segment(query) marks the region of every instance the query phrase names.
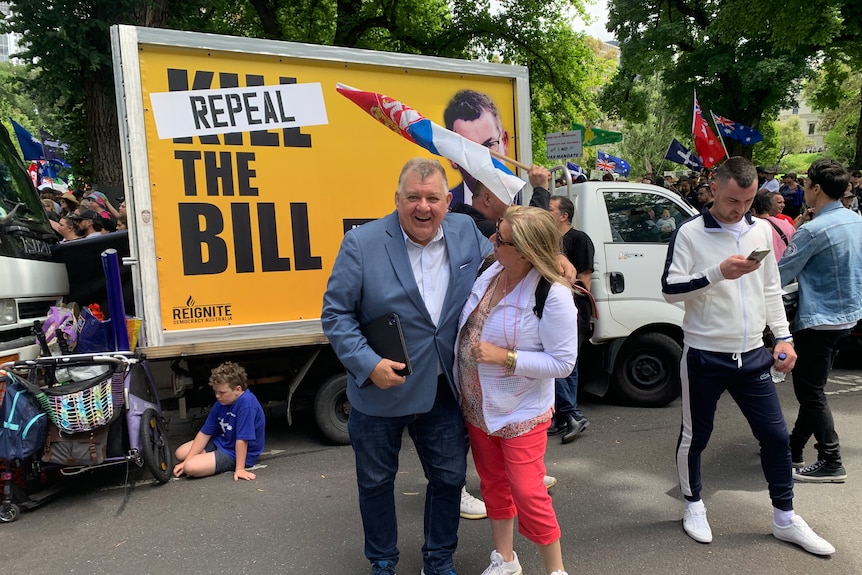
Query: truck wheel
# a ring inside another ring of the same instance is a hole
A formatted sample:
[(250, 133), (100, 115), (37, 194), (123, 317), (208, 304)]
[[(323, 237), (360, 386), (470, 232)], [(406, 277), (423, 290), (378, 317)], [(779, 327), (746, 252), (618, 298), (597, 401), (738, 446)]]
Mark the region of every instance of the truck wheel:
[(348, 419), (351, 408), (347, 395), (347, 375), (343, 373), (334, 376), (321, 385), (316, 394), (314, 402), (315, 419), (322, 433), (331, 441), (337, 444), (346, 445), (350, 443), (348, 431)]
[(661, 333), (644, 333), (631, 337), (623, 346), (617, 359), (612, 378), (612, 387), (615, 398), (627, 404), (648, 407), (661, 407), (675, 400), (680, 394), (680, 381), (679, 370), (682, 348), (673, 338)]

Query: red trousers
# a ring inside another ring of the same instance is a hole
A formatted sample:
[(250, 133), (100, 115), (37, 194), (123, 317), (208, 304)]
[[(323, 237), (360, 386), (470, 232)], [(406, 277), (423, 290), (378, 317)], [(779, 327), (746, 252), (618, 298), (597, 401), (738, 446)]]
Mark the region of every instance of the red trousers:
[(560, 539), (561, 531), (552, 506), (552, 500), (544, 484), (545, 469), (544, 458), (550, 421), (538, 425), (528, 433), (514, 438), (502, 438), (489, 435), (473, 425), (467, 424), (474, 461), (480, 478), (480, 488), (489, 518), (503, 520), (518, 516), (518, 530), (525, 537), (536, 544), (547, 545)]

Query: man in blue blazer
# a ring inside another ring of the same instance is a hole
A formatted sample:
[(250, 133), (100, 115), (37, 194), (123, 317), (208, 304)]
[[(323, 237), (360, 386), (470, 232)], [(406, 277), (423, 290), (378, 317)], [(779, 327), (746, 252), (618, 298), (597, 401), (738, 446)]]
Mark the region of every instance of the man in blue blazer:
[[(423, 574), (454, 574), (452, 556), (456, 549), (461, 490), (466, 478), (466, 434), (452, 377), (457, 321), (484, 257), (492, 251), (492, 244), (480, 233), (469, 216), (446, 213), (451, 199), (444, 169), (435, 159), (412, 159), (403, 167), (395, 196), (396, 211), (346, 233), (324, 295), (322, 317), (323, 329), (348, 373), (348, 395), (352, 407), (348, 427), (355, 455), (360, 508), (365, 536), (365, 554), (371, 563), (371, 575), (394, 575), (398, 557), (394, 485), (403, 430), (408, 429), (428, 480), (425, 505), (425, 543), (423, 547)], [(360, 326), (392, 312), (399, 315), (413, 374), (405, 377), (397, 373), (405, 364), (380, 356), (369, 346)]]

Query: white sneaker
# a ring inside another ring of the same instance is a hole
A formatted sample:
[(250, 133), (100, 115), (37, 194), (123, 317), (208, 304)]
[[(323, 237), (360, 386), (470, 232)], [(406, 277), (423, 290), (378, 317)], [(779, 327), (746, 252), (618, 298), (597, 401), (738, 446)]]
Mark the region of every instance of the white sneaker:
[(474, 520), (482, 519), (487, 517), (486, 507), (483, 501), (473, 496), (466, 490), (466, 485), (461, 490), (460, 515), (462, 518)]
[(701, 543), (711, 543), (713, 539), (711, 529), (708, 523), (706, 515), (706, 509), (702, 502), (688, 505), (684, 510), (683, 527), (686, 533), (694, 540)]
[(546, 489), (550, 489), (551, 488), (557, 484), (557, 480), (554, 476), (545, 475), (543, 479), (544, 487), (545, 485)]
[(810, 553), (817, 555), (830, 555), (834, 553), (835, 549), (831, 544), (821, 537), (817, 535), (803, 519), (799, 515), (794, 515), (789, 526), (781, 527), (773, 522), (773, 535), (779, 540), (792, 543), (798, 545)]
[(491, 562), (489, 566), (481, 575), (522, 575), (523, 572), (518, 560), (517, 554), (513, 552), (515, 558), (510, 562), (505, 562), (500, 554), (495, 550), (491, 552), (490, 559)]
[(549, 575), (568, 575), (567, 572), (566, 572), (562, 570), (558, 570), (553, 572)]

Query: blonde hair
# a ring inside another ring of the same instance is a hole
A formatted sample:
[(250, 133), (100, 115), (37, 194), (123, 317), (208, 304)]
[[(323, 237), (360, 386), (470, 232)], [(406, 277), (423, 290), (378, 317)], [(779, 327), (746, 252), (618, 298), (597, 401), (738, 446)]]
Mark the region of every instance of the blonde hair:
[(552, 283), (557, 282), (571, 289), (571, 285), (560, 273), (557, 260), (557, 256), (562, 253), (562, 237), (553, 216), (547, 211), (539, 208), (520, 206), (510, 206), (502, 217), (511, 227), (512, 241), (517, 249), (537, 270), (545, 279)]
[(209, 379), (209, 386), (214, 387), (218, 385), (227, 385), (232, 389), (239, 386), (245, 391), (248, 387), (248, 377), (244, 368), (237, 364), (232, 362), (225, 362), (213, 369)]

